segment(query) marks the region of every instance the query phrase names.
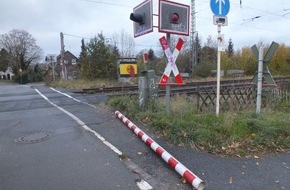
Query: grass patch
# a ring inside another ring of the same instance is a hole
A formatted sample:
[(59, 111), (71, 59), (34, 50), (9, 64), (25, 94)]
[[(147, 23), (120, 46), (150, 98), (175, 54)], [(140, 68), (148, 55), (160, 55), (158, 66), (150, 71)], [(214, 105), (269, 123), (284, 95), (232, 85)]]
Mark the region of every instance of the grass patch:
[(120, 111), (127, 116), (134, 119), (158, 133), (168, 140), (171, 143), (177, 145), (190, 146), (194, 148), (216, 154), (220, 154), (232, 156), (241, 156), (256, 155), (279, 152), (286, 152), (290, 151), (290, 123), (289, 110), (263, 110), (261, 114), (257, 115), (253, 112), (246, 111), (244, 112), (227, 112), (221, 113), (218, 118), (214, 113), (198, 114), (195, 109), (194, 101), (190, 100), (187, 96), (179, 96), (171, 99), (171, 112), (170, 116), (165, 112), (165, 99), (159, 98), (158, 101), (150, 102), (147, 109), (143, 109), (139, 107), (137, 96), (124, 96), (120, 97), (114, 97), (108, 100), (108, 103), (111, 107)]
[(50, 83), (49, 86), (54, 87), (58, 87), (70, 89), (77, 89), (94, 88), (107, 87), (111, 87), (115, 85), (117, 83), (116, 80), (111, 80), (101, 79), (90, 81), (86, 80), (82, 80), (80, 79), (78, 80), (61, 80)]
[[(262, 110), (261, 114), (257, 115), (252, 111), (235, 112), (231, 111), (227, 112), (221, 112), (218, 118), (214, 113), (198, 114), (196, 110), (196, 103), (194, 99), (185, 95), (171, 97), (171, 115), (166, 114), (166, 100), (163, 98), (149, 102), (147, 109), (140, 108), (139, 103), (138, 96), (123, 96), (111, 97), (107, 102), (109, 106), (115, 110), (119, 110), (127, 117), (132, 118), (137, 121), (150, 128), (155, 132), (167, 139), (172, 144), (183, 146), (189, 146), (193, 148), (212, 153), (233, 156), (244, 156), (280, 152), (290, 152), (290, 116), (289, 118), (290, 108), (289, 101), (280, 101), (278, 107), (274, 110)], [(78, 80), (59, 81), (50, 84), (51, 86), (72, 89), (95, 88), (117, 86), (119, 82), (108, 80), (101, 80), (99, 79), (94, 81)]]

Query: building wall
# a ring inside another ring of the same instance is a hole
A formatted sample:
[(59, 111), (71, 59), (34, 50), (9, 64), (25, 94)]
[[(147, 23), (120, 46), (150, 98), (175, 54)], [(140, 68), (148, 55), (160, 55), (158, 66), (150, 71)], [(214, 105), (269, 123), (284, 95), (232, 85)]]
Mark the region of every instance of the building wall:
[(11, 80), (12, 80), (14, 75), (11, 70), (11, 68), (8, 68), (5, 72), (1, 71), (0, 72), (0, 79)]
[[(66, 51), (64, 54), (64, 64), (67, 65), (76, 65), (77, 59), (78, 58), (71, 53), (72, 52)], [(58, 55), (57, 58), (57, 65), (61, 65), (61, 55)]]

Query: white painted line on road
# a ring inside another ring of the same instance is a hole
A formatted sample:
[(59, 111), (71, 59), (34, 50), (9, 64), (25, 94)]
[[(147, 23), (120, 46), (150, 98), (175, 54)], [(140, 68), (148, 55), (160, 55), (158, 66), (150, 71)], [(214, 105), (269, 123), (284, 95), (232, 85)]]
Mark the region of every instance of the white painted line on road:
[(139, 182), (137, 182), (137, 186), (138, 186), (140, 190), (149, 190), (153, 189), (153, 187), (145, 181), (143, 179)]
[(95, 108), (97, 107), (93, 105), (86, 102), (83, 102), (67, 94), (57, 90), (51, 87), (50, 88), (50, 89), (65, 96), (74, 100), (75, 101), (80, 102), (78, 103), (83, 103), (94, 108)]
[(93, 134), (107, 146), (117, 154), (120, 156), (121, 154), (122, 156), (122, 152), (117, 149), (117, 148), (107, 141), (106, 140), (105, 138), (100, 135), (100, 134), (93, 130), (84, 123), (84, 122), (74, 115), (61, 107), (58, 106), (52, 102), (44, 95), (39, 91), (36, 88), (35, 90), (36, 92), (47, 101), (53, 106), (57, 108), (69, 116), (73, 119), (79, 124), (86, 130), (93, 133)]
[[(92, 133), (107, 146), (117, 154), (118, 154), (120, 157), (123, 153), (114, 146), (98, 133), (86, 125), (84, 122), (74, 115), (61, 107), (58, 106), (49, 100), (46, 96), (42, 94), (39, 90), (35, 89), (36, 92), (53, 106), (57, 108), (69, 116), (73, 119), (79, 124), (86, 130)], [(151, 185), (144, 180), (143, 179), (139, 182), (136, 182), (136, 183), (140, 190), (149, 190), (153, 189)], [(74, 100), (75, 101), (86, 104), (94, 108), (96, 108), (96, 106), (81, 101), (69, 95), (54, 89), (55, 88), (49, 88), (52, 90), (65, 96)]]

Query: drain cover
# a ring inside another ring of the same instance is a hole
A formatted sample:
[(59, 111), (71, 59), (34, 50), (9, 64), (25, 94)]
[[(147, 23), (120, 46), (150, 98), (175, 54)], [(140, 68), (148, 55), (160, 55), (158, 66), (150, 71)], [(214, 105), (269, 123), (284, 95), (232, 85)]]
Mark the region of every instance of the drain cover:
[(16, 139), (15, 140), (16, 143), (22, 143), (27, 144), (36, 143), (46, 140), (50, 137), (51, 133), (47, 132), (33, 132), (28, 134), (27, 134), (20, 137)]

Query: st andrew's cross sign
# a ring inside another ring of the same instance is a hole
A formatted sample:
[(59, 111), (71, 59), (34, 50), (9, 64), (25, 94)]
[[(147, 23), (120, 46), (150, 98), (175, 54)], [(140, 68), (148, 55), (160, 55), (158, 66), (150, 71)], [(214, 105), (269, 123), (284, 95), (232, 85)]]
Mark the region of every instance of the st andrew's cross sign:
[(182, 85), (183, 83), (183, 81), (177, 67), (175, 62), (183, 45), (184, 42), (180, 37), (175, 48), (174, 52), (172, 53), (170, 49), (167, 41), (164, 35), (163, 37), (159, 39), (160, 42), (163, 49), (168, 60), (168, 62), (164, 72), (161, 78), (160, 83), (161, 86), (165, 86), (170, 76), (171, 72), (172, 71), (178, 85)]

